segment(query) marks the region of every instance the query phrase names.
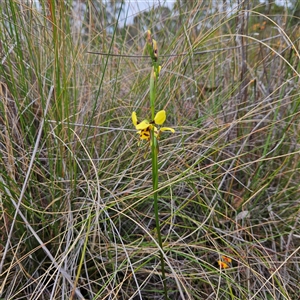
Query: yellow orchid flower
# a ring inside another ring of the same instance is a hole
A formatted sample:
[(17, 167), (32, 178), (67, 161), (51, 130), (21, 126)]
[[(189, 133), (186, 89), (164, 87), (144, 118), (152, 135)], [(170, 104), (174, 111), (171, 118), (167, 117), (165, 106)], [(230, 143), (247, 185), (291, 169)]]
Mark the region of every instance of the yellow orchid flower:
[(158, 129), (152, 124), (161, 125), (165, 122), (166, 118), (166, 114), (165, 110), (161, 110), (156, 114), (153, 121), (149, 122), (148, 120), (144, 120), (141, 122), (139, 122), (137, 117), (136, 112), (132, 112), (132, 122), (136, 129), (138, 134), (140, 135), (140, 139), (150, 141), (151, 135), (151, 131), (154, 127), (154, 134), (157, 139), (159, 139), (161, 132), (167, 131), (171, 131), (173, 133), (176, 131), (172, 128), (168, 127), (162, 127)]
[(218, 260), (218, 264), (221, 269), (225, 269), (229, 268), (232, 261), (231, 258), (227, 257), (223, 255), (222, 257), (221, 255), (221, 259), (223, 260)]

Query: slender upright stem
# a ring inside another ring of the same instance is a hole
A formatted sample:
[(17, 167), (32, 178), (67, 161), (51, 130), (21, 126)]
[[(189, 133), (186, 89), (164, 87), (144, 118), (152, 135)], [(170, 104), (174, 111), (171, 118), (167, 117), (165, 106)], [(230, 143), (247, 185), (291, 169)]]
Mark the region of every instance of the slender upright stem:
[[(163, 247), (161, 235), (159, 215), (158, 200), (158, 143), (157, 139), (154, 133), (154, 128), (152, 128), (151, 135), (151, 142), (152, 164), (152, 176), (154, 196), (154, 208), (156, 224), (157, 235), (160, 248), (160, 258), (161, 264), (162, 276), (164, 291), (164, 296), (165, 300), (168, 300), (165, 272), (165, 263), (163, 253)], [(150, 81), (150, 102), (152, 117), (154, 120), (155, 104), (156, 90), (157, 78), (154, 66), (153, 67), (151, 72)]]
[[(166, 281), (165, 274), (165, 265), (163, 247), (161, 235), (159, 215), (158, 200), (158, 148), (158, 143), (157, 139), (155, 135), (154, 125), (151, 130), (151, 143), (152, 165), (152, 176), (154, 196), (154, 208), (156, 224), (156, 229), (158, 238), (158, 242), (160, 247), (160, 258), (161, 262), (162, 278), (164, 289), (164, 296), (165, 300), (168, 300)], [(152, 62), (152, 66), (150, 78), (150, 97), (151, 119), (154, 120), (155, 118), (155, 105), (157, 86), (157, 80), (159, 75), (160, 69), (158, 58), (158, 51), (157, 42), (152, 38), (151, 33), (148, 29), (146, 37), (146, 48), (151, 58)]]
[(151, 71), (150, 80), (150, 102), (151, 114), (151, 118), (153, 121), (155, 114), (155, 104), (156, 90), (156, 86), (157, 82), (156, 81), (156, 77), (154, 69), (154, 66), (153, 66)]
[(167, 300), (168, 299), (165, 273), (165, 263), (163, 253), (163, 247), (161, 235), (160, 222), (159, 218), (158, 197), (158, 153), (157, 148), (158, 150), (157, 140), (155, 136), (154, 135), (154, 128), (151, 135), (152, 137), (151, 142), (152, 140), (152, 176), (153, 180), (154, 202), (154, 210), (155, 214), (156, 226), (158, 241), (159, 245), (161, 249), (160, 252), (160, 256), (162, 275), (163, 284), (164, 288), (164, 292), (165, 300)]

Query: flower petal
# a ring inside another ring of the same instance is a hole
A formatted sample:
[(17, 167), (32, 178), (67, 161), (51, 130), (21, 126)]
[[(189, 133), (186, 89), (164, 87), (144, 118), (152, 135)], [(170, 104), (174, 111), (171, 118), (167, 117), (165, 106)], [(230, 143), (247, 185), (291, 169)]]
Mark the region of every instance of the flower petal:
[(161, 125), (165, 122), (166, 118), (166, 114), (165, 110), (162, 110), (158, 112), (155, 116), (154, 120), (155, 124), (160, 125)]
[(172, 131), (170, 132), (175, 133), (175, 130), (173, 128), (167, 127), (164, 127), (160, 128), (160, 130), (161, 132), (166, 131)]
[(218, 265), (219, 265), (221, 269), (226, 269), (230, 267), (226, 264), (226, 263), (219, 260), (218, 261)]
[(143, 130), (149, 127), (150, 125), (148, 121), (147, 120), (143, 120), (142, 122), (136, 125), (135, 126), (137, 130)]
[(134, 126), (136, 126), (138, 122), (137, 119), (137, 117), (136, 112), (132, 112), (132, 122)]
[(232, 262), (231, 258), (224, 256), (222, 256), (222, 260), (227, 263), (231, 263)]

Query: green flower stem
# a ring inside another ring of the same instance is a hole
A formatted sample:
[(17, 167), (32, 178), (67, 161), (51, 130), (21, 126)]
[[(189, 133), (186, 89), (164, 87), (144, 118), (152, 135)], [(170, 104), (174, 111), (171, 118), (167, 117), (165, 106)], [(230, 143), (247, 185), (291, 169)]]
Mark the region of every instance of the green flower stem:
[(156, 78), (155, 74), (154, 67), (152, 67), (150, 79), (150, 98), (151, 116), (152, 120), (154, 119), (155, 115), (155, 106), (156, 88)]
[[(164, 296), (165, 300), (168, 300), (165, 272), (165, 265), (163, 253), (163, 247), (161, 235), (159, 215), (158, 200), (158, 154), (158, 142), (155, 136), (154, 132), (154, 128), (152, 128), (151, 133), (151, 143), (152, 165), (152, 176), (154, 196), (154, 208), (156, 224), (156, 228), (158, 239), (159, 245), (161, 249), (160, 252), (161, 267), (162, 273), (162, 278), (164, 290)], [(154, 119), (155, 111), (156, 86), (157, 84), (157, 72), (155, 72), (155, 65), (152, 68), (150, 79), (150, 104), (151, 108), (152, 120)]]
[(167, 293), (166, 279), (165, 272), (165, 265), (163, 253), (163, 247), (161, 235), (160, 224), (159, 216), (158, 201), (158, 191), (157, 193), (158, 187), (158, 143), (156, 138), (154, 134), (154, 129), (152, 129), (151, 136), (152, 148), (151, 146), (152, 152), (152, 179), (153, 183), (154, 199), (154, 208), (156, 224), (156, 228), (158, 240), (159, 245), (161, 249), (160, 254), (161, 265), (162, 275), (163, 284), (164, 288), (164, 292), (165, 300), (169, 299)]

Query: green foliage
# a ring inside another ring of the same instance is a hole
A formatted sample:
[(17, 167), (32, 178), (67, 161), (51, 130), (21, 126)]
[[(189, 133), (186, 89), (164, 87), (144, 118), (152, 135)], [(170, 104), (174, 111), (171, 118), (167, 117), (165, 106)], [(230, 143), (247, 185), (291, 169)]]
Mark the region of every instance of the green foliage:
[[(236, 9), (236, 1), (216, 7), (216, 1), (176, 1), (173, 9), (162, 6), (139, 13), (132, 24), (120, 22), (126, 7), (119, 1), (105, 3), (87, 0), (82, 13), (77, 10), (79, 1), (40, 1), (38, 7), (31, 1), (17, 1), (3, 0), (0, 5), (0, 217), (0, 297), (7, 299), (109, 299), (152, 299), (162, 297), (160, 257), (153, 207), (152, 175), (150, 157), (145, 156), (146, 147), (138, 147), (138, 138), (130, 120), (131, 112), (137, 110), (142, 115), (149, 113), (149, 75), (151, 71), (151, 59), (143, 56), (145, 30), (150, 29), (158, 43), (162, 67), (156, 93), (156, 110), (167, 110), (167, 125), (176, 128), (176, 134), (161, 136), (158, 160), (159, 183), (158, 188), (159, 216), (169, 297), (177, 299), (299, 299), (299, 212), (299, 36), (297, 10), (273, 4), (269, 7), (249, 1)], [(217, 262), (222, 255), (233, 259), (230, 268), (220, 269)], [(107, 55), (96, 55), (88, 52), (101, 52)]]

